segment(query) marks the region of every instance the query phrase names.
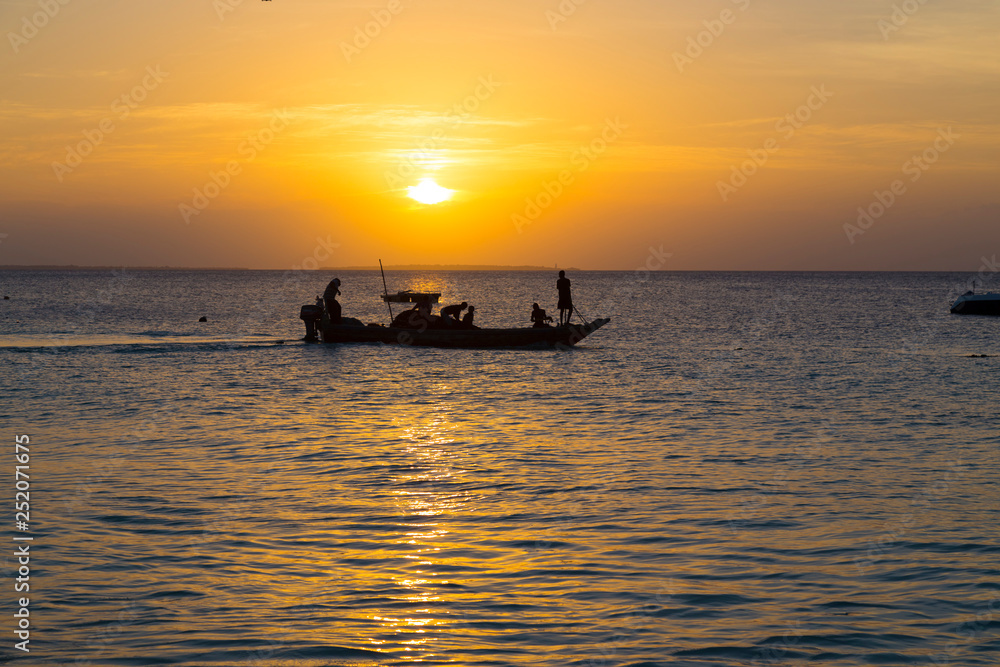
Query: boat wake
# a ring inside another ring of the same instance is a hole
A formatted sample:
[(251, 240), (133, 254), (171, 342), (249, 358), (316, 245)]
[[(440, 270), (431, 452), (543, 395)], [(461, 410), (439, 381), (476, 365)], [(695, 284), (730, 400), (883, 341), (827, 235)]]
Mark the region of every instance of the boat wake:
[(145, 332), (137, 334), (80, 335), (70, 334), (42, 334), (7, 336), (0, 341), (0, 349), (15, 351), (26, 350), (75, 348), (127, 348), (146, 349), (153, 348), (162, 349), (175, 348), (179, 349), (196, 347), (213, 349), (226, 348), (268, 347), (301, 342), (296, 340), (283, 340), (270, 336), (256, 335), (240, 337), (198, 336), (165, 332)]

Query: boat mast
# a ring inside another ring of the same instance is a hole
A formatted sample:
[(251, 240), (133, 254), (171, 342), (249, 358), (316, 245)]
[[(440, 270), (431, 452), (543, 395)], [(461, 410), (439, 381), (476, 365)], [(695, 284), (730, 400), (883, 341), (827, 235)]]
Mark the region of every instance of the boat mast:
[[(380, 270), (382, 277), (384, 288), (385, 294), (388, 298), (388, 291), (381, 259), (379, 259)], [(392, 325), (393, 317), (390, 301), (386, 298), (386, 302), (390, 317), (390, 326)]]

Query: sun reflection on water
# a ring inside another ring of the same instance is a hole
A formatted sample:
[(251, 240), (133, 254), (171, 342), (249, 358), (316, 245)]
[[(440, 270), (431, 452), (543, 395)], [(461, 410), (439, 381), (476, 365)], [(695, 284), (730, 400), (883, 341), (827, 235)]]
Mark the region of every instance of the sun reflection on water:
[[(434, 645), (442, 639), (434, 629), (450, 626), (453, 622), (445, 618), (451, 614), (440, 592), (443, 587), (455, 584), (454, 579), (441, 576), (450, 570), (448, 561), (439, 557), (441, 550), (453, 547), (453, 532), (448, 525), (461, 511), (467, 500), (465, 495), (452, 490), (461, 475), (454, 449), (458, 427), (445, 410), (438, 409), (432, 413), (416, 416), (410, 415), (395, 418), (398, 437), (403, 444), (401, 452), (409, 468), (397, 472), (390, 478), (393, 500), (397, 509), (399, 534), (393, 541), (394, 549), (408, 551), (400, 556), (397, 572), (392, 575), (392, 582), (401, 590), (389, 597), (394, 603), (419, 606), (404, 614), (377, 614), (370, 617), (381, 625), (380, 639), (371, 641), (372, 646), (383, 651), (387, 650), (385, 638), (392, 637), (391, 643), (406, 651), (408, 661), (419, 662), (439, 657)], [(443, 383), (434, 389), (446, 394), (450, 388)]]

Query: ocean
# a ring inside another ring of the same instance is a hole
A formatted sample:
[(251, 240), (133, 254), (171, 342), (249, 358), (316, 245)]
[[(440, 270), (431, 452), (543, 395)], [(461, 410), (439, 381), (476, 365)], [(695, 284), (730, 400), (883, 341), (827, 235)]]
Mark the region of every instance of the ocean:
[[(4, 617), (0, 659), (22, 665), (327, 667), (337, 665), (575, 666), (1000, 665), (1000, 318), (950, 315), (947, 308), (971, 277), (960, 273), (775, 273), (569, 272), (583, 317), (611, 317), (611, 323), (571, 350), (445, 350), (377, 345), (308, 345), (298, 313), (336, 275), (329, 272), (124, 270), (0, 271), (0, 359), (8, 545), (1, 560)], [(555, 272), (412, 272), (388, 272), (389, 290), (431, 289), (476, 306), (479, 326), (527, 326), (532, 301), (555, 313)], [(379, 272), (341, 271), (344, 315), (381, 323), (388, 319)], [(15, 518), (16, 491), (30, 492), (30, 516)]]

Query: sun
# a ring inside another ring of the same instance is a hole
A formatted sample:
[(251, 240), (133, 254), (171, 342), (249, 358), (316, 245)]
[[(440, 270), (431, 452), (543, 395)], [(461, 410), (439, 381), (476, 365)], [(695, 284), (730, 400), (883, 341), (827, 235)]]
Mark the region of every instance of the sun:
[(431, 178), (423, 178), (418, 185), (408, 187), (407, 192), (409, 197), (423, 204), (437, 204), (451, 199), (455, 191), (443, 187), (439, 185)]

